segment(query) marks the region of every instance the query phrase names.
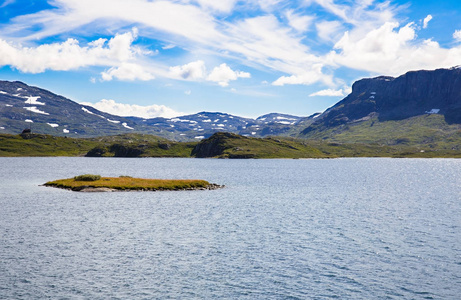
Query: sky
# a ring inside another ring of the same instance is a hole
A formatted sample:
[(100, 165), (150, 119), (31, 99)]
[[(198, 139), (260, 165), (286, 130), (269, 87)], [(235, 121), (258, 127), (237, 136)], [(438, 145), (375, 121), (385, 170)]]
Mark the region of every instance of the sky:
[(246, 1), (228, 0), (0, 0), (0, 80), (17, 80), (46, 89), (75, 101), (93, 106), (103, 111), (123, 116), (158, 117), (171, 117), (205, 111), (226, 113), (247, 117), (254, 117), (273, 112), (304, 116), (323, 111), (345, 97), (351, 90), (353, 82), (362, 78), (380, 76), (398, 76), (412, 70), (446, 68), (461, 65), (461, 0), (436, 1), (428, 0), (391, 1), (371, 0), (250, 0)]

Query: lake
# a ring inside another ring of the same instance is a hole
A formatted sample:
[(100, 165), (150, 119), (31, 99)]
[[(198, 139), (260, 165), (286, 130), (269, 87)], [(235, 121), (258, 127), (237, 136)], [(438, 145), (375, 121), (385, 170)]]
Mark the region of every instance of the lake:
[[(151, 158), (135, 159), (113, 158), (0, 158), (0, 299), (40, 299), (44, 298), (81, 299), (210, 299), (459, 299), (461, 290), (461, 159), (411, 159), (365, 158), (320, 160), (239, 160)], [(127, 175), (135, 177), (204, 179), (214, 183), (227, 185), (224, 189), (208, 191), (81, 193), (39, 186), (50, 180), (71, 177), (87, 173), (114, 176)]]

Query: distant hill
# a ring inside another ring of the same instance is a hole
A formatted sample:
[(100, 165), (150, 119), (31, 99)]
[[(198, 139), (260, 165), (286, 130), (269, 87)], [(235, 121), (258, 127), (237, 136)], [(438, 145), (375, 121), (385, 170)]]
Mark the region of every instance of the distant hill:
[(322, 114), (301, 132), (300, 137), (318, 139), (324, 139), (343, 142), (376, 142), (386, 144), (397, 144), (401, 143), (414, 144), (432, 144), (436, 147), (458, 147), (461, 139), (461, 68), (456, 68), (431, 71), (412, 71), (396, 78), (390, 77), (379, 77), (359, 80), (353, 84), (352, 93)]
[(0, 133), (19, 134), (23, 129), (31, 127), (33, 132), (58, 136), (81, 137), (92, 137), (131, 133), (151, 134), (179, 141), (197, 141), (210, 136), (219, 131), (231, 132), (246, 136), (261, 137), (269, 135), (296, 135), (301, 127), (297, 128), (297, 124), (311, 119), (294, 116), (274, 113), (254, 119), (241, 117), (218, 112), (205, 112), (173, 118), (155, 118), (147, 119), (135, 117), (122, 117), (102, 112), (90, 106), (85, 106), (41, 88), (33, 87), (21, 82), (0, 81)]

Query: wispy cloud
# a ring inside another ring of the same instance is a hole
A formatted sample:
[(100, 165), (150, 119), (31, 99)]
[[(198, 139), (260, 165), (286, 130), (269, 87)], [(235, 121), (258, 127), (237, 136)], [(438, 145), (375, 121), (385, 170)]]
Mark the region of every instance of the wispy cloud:
[(0, 8), (3, 8), (7, 6), (16, 2), (16, 0), (5, 0), (0, 6)]

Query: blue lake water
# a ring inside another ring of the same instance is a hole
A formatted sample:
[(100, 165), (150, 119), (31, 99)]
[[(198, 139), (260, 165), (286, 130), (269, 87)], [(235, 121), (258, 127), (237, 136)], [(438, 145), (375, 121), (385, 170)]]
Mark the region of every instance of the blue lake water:
[[(66, 158), (0, 158), (0, 299), (40, 299), (44, 298), (81, 299), (210, 299), (460, 299), (461, 289), (461, 159), (390, 159), (276, 160)], [(127, 175), (150, 178), (195, 178), (226, 185), (224, 189), (209, 191), (91, 193), (79, 193), (39, 186), (47, 181), (93, 172), (105, 176)]]

